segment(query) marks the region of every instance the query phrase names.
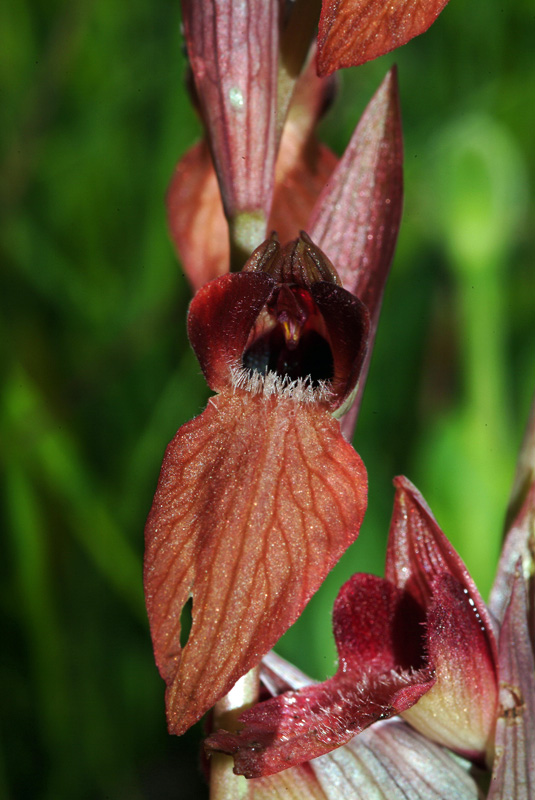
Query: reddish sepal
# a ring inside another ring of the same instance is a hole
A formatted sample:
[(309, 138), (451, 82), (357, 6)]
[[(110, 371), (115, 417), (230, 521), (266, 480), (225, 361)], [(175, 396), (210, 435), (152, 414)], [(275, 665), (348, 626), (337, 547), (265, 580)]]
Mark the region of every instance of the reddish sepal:
[(407, 590), (422, 606), (427, 607), (431, 601), (434, 581), (445, 574), (452, 575), (462, 587), (479, 617), (486, 633), (493, 658), (497, 662), (497, 650), (492, 621), (487, 608), (475, 584), (462, 560), (440, 528), (422, 495), (407, 478), (400, 476), (394, 479), (396, 492), (387, 548), (385, 571), (385, 577), (396, 585)]

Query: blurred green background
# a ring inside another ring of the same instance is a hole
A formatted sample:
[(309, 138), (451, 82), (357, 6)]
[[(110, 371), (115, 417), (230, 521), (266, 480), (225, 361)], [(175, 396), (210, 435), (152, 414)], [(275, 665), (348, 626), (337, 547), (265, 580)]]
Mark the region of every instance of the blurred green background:
[[(196, 765), (200, 726), (180, 740), (166, 735), (162, 684), (153, 662), (141, 590), (142, 533), (165, 446), (179, 425), (201, 411), (209, 395), (185, 336), (185, 315), (190, 293), (167, 236), (163, 197), (175, 163), (200, 132), (185, 92), (183, 44), (178, 3), (14, 0), (1, 7), (2, 283), (2, 383), (0, 401), (3, 530), (0, 587), (2, 617), (0, 798), (130, 798), (202, 798), (207, 795)], [(402, 230), (387, 293), (355, 443), (370, 472), (369, 512), (359, 537), (279, 650), (319, 679), (334, 669), (329, 613), (339, 584), (356, 571), (381, 572), (392, 499), (391, 477), (403, 472), (417, 484), (487, 595), (496, 560), (514, 464), (535, 383), (534, 147), (535, 103), (534, 18), (532, 0), (500, 5), (453, 0), (429, 32), (392, 55), (343, 75), (337, 106), (322, 126), (322, 136), (341, 153), (363, 109), (392, 62), (398, 62), (405, 134), (406, 198)]]

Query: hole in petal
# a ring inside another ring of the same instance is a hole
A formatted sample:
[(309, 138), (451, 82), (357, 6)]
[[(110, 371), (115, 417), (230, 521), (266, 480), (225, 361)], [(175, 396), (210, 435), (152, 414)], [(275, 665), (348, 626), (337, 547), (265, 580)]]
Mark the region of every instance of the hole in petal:
[(190, 597), (182, 609), (180, 620), (180, 644), (181, 648), (185, 647), (188, 641), (191, 630), (192, 622), (192, 617), (193, 599)]

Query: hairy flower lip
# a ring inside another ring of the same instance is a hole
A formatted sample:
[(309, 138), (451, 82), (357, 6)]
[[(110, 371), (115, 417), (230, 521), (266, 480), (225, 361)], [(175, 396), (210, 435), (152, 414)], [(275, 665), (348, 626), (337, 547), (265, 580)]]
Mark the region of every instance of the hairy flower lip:
[[(399, 651), (394, 642), (392, 620), (395, 616), (403, 625), (405, 604), (411, 598), (383, 579), (368, 575), (357, 575), (343, 586), (336, 601), (333, 613), (335, 637), (339, 654), (339, 666), (336, 675), (326, 682), (285, 694), (264, 702), (241, 715), (240, 720), (246, 728), (236, 735), (220, 731), (207, 738), (206, 745), (211, 749), (222, 750), (235, 756), (235, 770), (249, 778), (272, 774), (295, 764), (318, 757), (350, 741), (352, 737), (379, 719), (387, 719), (411, 706), (435, 684), (432, 670), (425, 666), (414, 669), (407, 660), (401, 669), (394, 653)], [(421, 618), (411, 619), (409, 614), (409, 625), (404, 627), (403, 635), (413, 641), (415, 664), (420, 664)]]
[[(240, 676), (252, 668), (292, 624), (332, 567), (357, 536), (366, 506), (367, 481), (365, 469), (358, 455), (341, 436), (339, 426), (325, 407), (316, 403), (299, 405), (282, 396), (255, 396), (229, 386), (211, 400), (203, 414), (181, 428), (167, 450), (151, 512), (147, 521), (144, 585), (157, 665), (167, 685), (166, 702), (169, 732), (182, 734), (228, 691)], [(180, 612), (189, 597), (193, 597), (191, 633), (184, 648), (180, 642)]]
[[(409, 785), (412, 797), (422, 800), (428, 797), (430, 783), (433, 787), (433, 797), (445, 799), (455, 797), (459, 800), (476, 800), (481, 796), (473, 779), (448, 751), (425, 738), (400, 718), (378, 722), (350, 740), (347, 745), (307, 763), (328, 798), (374, 797), (378, 800), (406, 800)], [(262, 660), (261, 679), (272, 697), (289, 689), (297, 689), (315, 683), (297, 668), (271, 651)], [(294, 784), (294, 767), (279, 774), (286, 779), (287, 786)], [(296, 797), (309, 796), (296, 788)], [(271, 781), (273, 776), (259, 780)]]
[[(335, 271), (317, 247), (304, 235), (283, 249), (271, 237), (254, 252), (244, 270), (238, 274), (227, 274), (202, 287), (192, 301), (188, 318), (189, 337), (209, 385), (216, 392), (231, 384), (258, 393), (264, 385), (274, 391), (307, 385), (314, 390), (313, 380), (307, 380), (307, 373), (295, 375), (299, 383), (282, 373), (279, 381), (274, 376), (261, 380), (252, 373), (250, 386), (244, 382), (243, 359), (256, 323), (279, 287), (296, 286), (299, 279), (303, 291), (321, 316), (321, 333), (325, 333), (333, 361), (333, 375), (317, 382), (318, 393), (305, 393), (313, 400), (324, 402), (333, 411), (340, 407), (355, 388), (366, 352), (369, 323), (369, 312), (357, 298), (338, 285)], [(289, 278), (293, 283), (279, 283), (277, 278)], [(275, 277), (263, 268), (275, 270)], [(295, 396), (301, 400), (302, 392)]]

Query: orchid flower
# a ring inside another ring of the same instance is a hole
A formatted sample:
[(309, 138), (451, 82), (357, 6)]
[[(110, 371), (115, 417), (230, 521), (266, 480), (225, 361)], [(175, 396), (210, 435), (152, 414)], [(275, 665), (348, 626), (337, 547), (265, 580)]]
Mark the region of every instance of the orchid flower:
[[(255, 251), (239, 274), (227, 273), (199, 288), (189, 309), (188, 334), (211, 390), (217, 392), (202, 415), (181, 428), (167, 449), (154, 502), (146, 527), (145, 592), (157, 664), (167, 685), (166, 701), (169, 730), (181, 734), (229, 691), (239, 677), (256, 665), (297, 617), (346, 548), (356, 539), (366, 505), (367, 483), (363, 462), (343, 437), (338, 419), (359, 392), (368, 362), (369, 311), (374, 334), (382, 292), (391, 258), (401, 210), (401, 137), (395, 73), (391, 71), (369, 106), (348, 148), (313, 211), (308, 229), (315, 242), (305, 233), (284, 247), (272, 236)], [(181, 613), (189, 598), (193, 600), (191, 633), (184, 647), (180, 646)], [(339, 221), (330, 223), (335, 206), (348, 206), (344, 239)], [(356, 295), (363, 294), (367, 306)]]
[[(304, 686), (261, 703), (241, 716), (243, 728), (238, 734), (219, 731), (208, 738), (207, 747), (234, 754), (237, 771), (251, 777), (270, 774), (323, 755), (342, 745), (357, 748), (362, 737), (354, 735), (397, 713), (427, 741), (449, 749), (493, 773), (488, 798), (529, 799), (535, 789), (535, 670), (533, 658), (533, 591), (535, 518), (535, 405), (523, 450), (513, 506), (516, 510), (505, 543), (488, 609), (483, 602), (462, 561), (443, 534), (418, 490), (405, 478), (396, 479), (396, 495), (386, 558), (386, 578), (357, 574), (343, 586), (334, 607), (333, 622), (340, 664), (336, 676), (322, 684)], [(279, 676), (293, 676), (289, 667), (275, 663)]]
[[(399, 45), (426, 28), (444, 6), (443, 2), (394, 3), (387, 9), (373, 3), (374, 31), (365, 4), (324, 2), (321, 12), (317, 3), (270, 0), (182, 0), (184, 28), (198, 106), (206, 129), (206, 140), (193, 148), (179, 164), (168, 197), (170, 227), (195, 293), (188, 315), (188, 334), (213, 396), (202, 414), (181, 428), (167, 449), (146, 530), (145, 593), (157, 666), (166, 683), (167, 724), (172, 733), (182, 733), (228, 692), (235, 682), (259, 661), (297, 617), (342, 553), (357, 537), (366, 504), (366, 471), (349, 443), (356, 418), (401, 215), (401, 131), (395, 69), (390, 71), (366, 110), (340, 162), (314, 138), (314, 127), (333, 90), (332, 79), (317, 77), (310, 48), (319, 21), (317, 67), (325, 76), (341, 65), (332, 53), (340, 46), (349, 15), (360, 19), (367, 43), (353, 30), (351, 63), (359, 63)], [(192, 621), (189, 637), (182, 630), (181, 615), (190, 600)]]

